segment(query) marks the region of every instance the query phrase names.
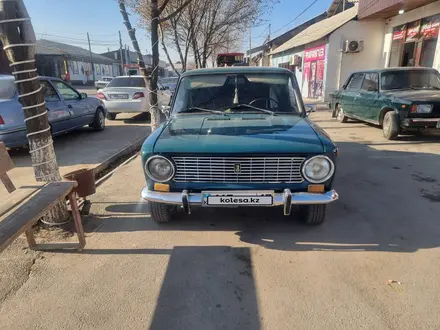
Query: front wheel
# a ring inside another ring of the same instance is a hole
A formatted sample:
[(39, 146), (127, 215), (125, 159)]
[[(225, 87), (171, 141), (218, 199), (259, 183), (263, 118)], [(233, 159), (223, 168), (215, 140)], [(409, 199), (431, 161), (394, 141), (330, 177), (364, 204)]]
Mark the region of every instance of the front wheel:
[(155, 222), (161, 223), (165, 223), (171, 221), (176, 209), (174, 206), (172, 206), (165, 204), (153, 202), (149, 202), (150, 207), (150, 211), (151, 217)]
[(337, 112), (336, 117), (338, 121), (342, 123), (346, 123), (348, 121), (348, 117), (345, 116), (342, 106), (339, 103), (337, 106)]
[(325, 221), (327, 210), (327, 204), (313, 204), (311, 205), (302, 205), (299, 207), (300, 211), (300, 216), (302, 221), (309, 225), (321, 225)]
[(97, 131), (103, 131), (105, 128), (105, 118), (104, 111), (100, 108), (96, 111), (94, 120), (90, 127), (94, 128)]
[(390, 111), (385, 114), (385, 115), (383, 123), (383, 133), (384, 137), (388, 140), (395, 140), (398, 138), (399, 130), (398, 116), (395, 112), (391, 111)]

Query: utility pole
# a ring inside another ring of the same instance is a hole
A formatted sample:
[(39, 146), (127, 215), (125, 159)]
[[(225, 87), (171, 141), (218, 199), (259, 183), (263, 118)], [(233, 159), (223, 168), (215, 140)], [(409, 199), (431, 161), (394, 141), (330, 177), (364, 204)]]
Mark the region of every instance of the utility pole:
[(87, 31), (87, 36), (88, 40), (89, 50), (90, 58), (92, 69), (93, 80), (96, 81), (95, 74), (95, 70), (93, 60), (91, 48), (90, 37), (89, 38), (89, 34)]
[(346, 0), (343, 0), (343, 10), (342, 10), (344, 13), (346, 5)]
[(271, 24), (269, 24), (268, 40), (269, 41), (270, 41), (271, 35)]
[(119, 32), (119, 36), (120, 52), (121, 68), (121, 75), (124, 75), (124, 62), (122, 48), (122, 42), (121, 33), (122, 32), (118, 31)]

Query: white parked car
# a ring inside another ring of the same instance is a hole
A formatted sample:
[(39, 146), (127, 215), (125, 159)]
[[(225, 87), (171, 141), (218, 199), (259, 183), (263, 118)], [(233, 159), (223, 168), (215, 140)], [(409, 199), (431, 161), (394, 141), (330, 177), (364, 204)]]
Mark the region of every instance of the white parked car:
[(112, 79), (112, 80), (105, 88), (98, 90), (97, 97), (102, 100), (108, 111), (106, 116), (110, 120), (115, 120), (117, 113), (135, 113), (148, 112), (149, 107), (148, 104), (148, 95), (143, 76), (120, 76)]
[(104, 76), (99, 80), (94, 82), (96, 90), (103, 88), (105, 88), (108, 84), (113, 78), (114, 77), (108, 76)]

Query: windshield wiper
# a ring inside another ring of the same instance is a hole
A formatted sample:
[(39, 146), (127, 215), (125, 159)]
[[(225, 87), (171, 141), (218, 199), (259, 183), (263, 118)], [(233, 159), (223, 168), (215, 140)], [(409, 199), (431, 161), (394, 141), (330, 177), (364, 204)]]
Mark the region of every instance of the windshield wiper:
[(180, 111), (177, 113), (194, 112), (207, 112), (221, 115), (226, 116), (226, 115), (223, 111), (208, 109), (197, 107), (189, 107), (191, 108), (187, 108)]
[(236, 104), (238, 105), (233, 105), (222, 108), (223, 109), (230, 109), (232, 110), (242, 108), (247, 108), (256, 110), (274, 116), (276, 116), (275, 112), (265, 109), (257, 107), (247, 104)]

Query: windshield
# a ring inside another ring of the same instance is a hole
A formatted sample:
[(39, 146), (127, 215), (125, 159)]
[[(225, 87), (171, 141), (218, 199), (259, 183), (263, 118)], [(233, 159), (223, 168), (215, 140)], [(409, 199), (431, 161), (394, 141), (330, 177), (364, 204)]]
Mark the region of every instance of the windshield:
[(190, 109), (195, 108), (213, 110), (220, 110), (226, 112), (249, 112), (262, 113), (258, 109), (268, 110), (274, 113), (295, 114), (300, 114), (302, 111), (297, 103), (296, 86), (289, 74), (281, 73), (247, 73), (243, 74), (222, 74), (191, 76), (184, 77), (181, 82), (178, 89), (173, 109), (174, 113), (186, 112)]
[(12, 99), (15, 93), (16, 89), (14, 82), (14, 78), (12, 77), (0, 77), (0, 98), (1, 100), (5, 100)]
[(384, 90), (413, 89), (440, 89), (440, 84), (439, 73), (434, 70), (398, 70), (394, 71), (384, 72), (381, 75), (381, 89)]
[(109, 87), (141, 87), (146, 88), (144, 78), (140, 77), (117, 77), (113, 79), (112, 79), (108, 85), (106, 86)]

